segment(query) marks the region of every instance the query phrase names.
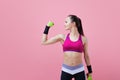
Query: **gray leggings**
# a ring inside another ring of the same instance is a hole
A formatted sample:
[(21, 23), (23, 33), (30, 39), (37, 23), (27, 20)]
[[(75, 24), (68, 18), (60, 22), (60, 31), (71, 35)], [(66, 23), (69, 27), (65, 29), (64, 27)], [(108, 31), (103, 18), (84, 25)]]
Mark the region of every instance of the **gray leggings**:
[(65, 72), (63, 71), (62, 70), (61, 76), (61, 80), (72, 80), (73, 77), (75, 80), (86, 80), (85, 73), (85, 71), (80, 72), (73, 75)]

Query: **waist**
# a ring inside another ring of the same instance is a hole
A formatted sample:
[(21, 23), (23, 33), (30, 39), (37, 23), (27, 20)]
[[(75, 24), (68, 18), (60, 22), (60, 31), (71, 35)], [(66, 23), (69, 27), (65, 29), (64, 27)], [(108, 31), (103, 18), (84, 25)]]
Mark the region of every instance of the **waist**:
[(75, 66), (73, 65), (77, 65), (81, 63), (82, 63), (82, 54), (81, 54), (77, 52), (65, 52), (64, 55), (64, 63), (72, 66), (72, 65)]
[(74, 66), (71, 66), (66, 64), (62, 64), (62, 67), (72, 70), (83, 67), (83, 64), (82, 63)]

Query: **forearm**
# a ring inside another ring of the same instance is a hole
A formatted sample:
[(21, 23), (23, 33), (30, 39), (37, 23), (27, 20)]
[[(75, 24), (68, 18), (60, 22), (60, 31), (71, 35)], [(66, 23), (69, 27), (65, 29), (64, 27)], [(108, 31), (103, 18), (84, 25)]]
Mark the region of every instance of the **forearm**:
[(86, 65), (88, 66), (91, 65), (89, 56), (87, 55), (84, 56), (84, 57)]
[(44, 45), (45, 45), (48, 38), (48, 34), (50, 27), (46, 25), (44, 30), (43, 33), (42, 38), (42, 42), (40, 42)]
[(42, 37), (41, 44), (45, 44), (46, 40), (47, 42), (48, 36), (47, 34), (43, 34)]
[(90, 58), (89, 58), (88, 54), (83, 57), (85, 57), (85, 61), (87, 66), (88, 72), (89, 74), (92, 73), (92, 67), (90, 62)]
[(55, 24), (52, 22), (48, 22), (48, 23), (45, 27), (45, 28), (43, 32), (42, 39), (41, 43), (44, 44), (46, 44), (47, 39), (50, 27), (51, 27)]

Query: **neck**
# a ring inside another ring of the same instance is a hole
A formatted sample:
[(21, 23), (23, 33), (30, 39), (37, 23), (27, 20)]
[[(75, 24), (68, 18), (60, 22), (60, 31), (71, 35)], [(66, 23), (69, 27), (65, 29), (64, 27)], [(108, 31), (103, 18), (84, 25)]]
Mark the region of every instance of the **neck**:
[(74, 27), (72, 27), (70, 31), (70, 35), (73, 36), (77, 36), (75, 37), (79, 36), (79, 33), (76, 26)]

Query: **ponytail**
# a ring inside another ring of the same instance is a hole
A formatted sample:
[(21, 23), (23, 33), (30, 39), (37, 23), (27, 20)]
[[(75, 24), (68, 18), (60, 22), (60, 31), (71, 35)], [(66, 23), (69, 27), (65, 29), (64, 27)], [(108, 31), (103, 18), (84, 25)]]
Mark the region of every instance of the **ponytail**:
[(82, 27), (82, 23), (79, 17), (78, 19), (78, 23), (79, 23), (77, 27), (79, 33), (84, 36), (83, 28)]
[(75, 22), (78, 30), (79, 34), (84, 36), (84, 32), (83, 31), (81, 19), (75, 15), (68, 15), (71, 19), (72, 22)]

